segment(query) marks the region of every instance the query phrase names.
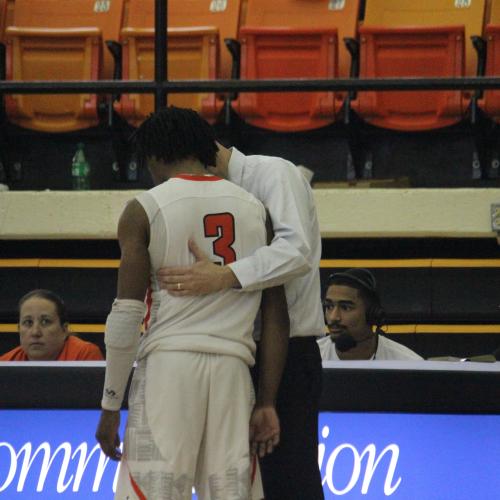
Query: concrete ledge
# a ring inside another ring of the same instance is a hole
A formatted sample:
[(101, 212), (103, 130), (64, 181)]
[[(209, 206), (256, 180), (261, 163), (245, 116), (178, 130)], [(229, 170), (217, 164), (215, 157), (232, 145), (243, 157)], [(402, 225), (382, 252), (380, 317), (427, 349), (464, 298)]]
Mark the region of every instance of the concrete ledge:
[[(402, 189), (354, 188), (350, 189), (314, 189), (319, 218), (323, 238), (348, 237), (447, 237), (455, 238), (495, 237), (491, 230), (490, 207), (492, 203), (500, 203), (500, 189)], [(50, 191), (34, 192), (26, 191), (0, 192), (0, 239), (116, 239), (116, 228), (119, 217), (127, 201), (133, 198), (139, 191)]]
[(116, 238), (116, 230), (119, 217), (126, 203), (136, 195), (139, 191), (44, 191), (40, 192), (22, 191), (16, 192), (0, 192), (0, 238), (5, 239), (112, 239)]
[(345, 237), (493, 237), (490, 213), (492, 203), (500, 203), (500, 189), (371, 189), (316, 189), (315, 196), (323, 238)]

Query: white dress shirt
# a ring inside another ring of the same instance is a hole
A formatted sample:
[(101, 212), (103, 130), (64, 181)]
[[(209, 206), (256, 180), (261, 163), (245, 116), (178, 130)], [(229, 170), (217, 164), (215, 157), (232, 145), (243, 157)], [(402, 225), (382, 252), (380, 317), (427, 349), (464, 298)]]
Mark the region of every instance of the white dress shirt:
[(319, 269), (321, 254), (321, 239), (314, 198), (312, 189), (298, 168), (292, 163), (281, 158), (257, 155), (246, 156), (233, 147), (229, 163), (229, 180), (247, 190), (262, 202), (270, 214), (274, 231), (274, 238), (270, 246), (259, 248), (253, 255), (230, 264), (232, 270), (241, 284), (243, 290), (249, 291), (284, 284), (290, 320), (290, 337), (311, 336), (320, 336), (324, 330), (324, 324), (321, 297)]

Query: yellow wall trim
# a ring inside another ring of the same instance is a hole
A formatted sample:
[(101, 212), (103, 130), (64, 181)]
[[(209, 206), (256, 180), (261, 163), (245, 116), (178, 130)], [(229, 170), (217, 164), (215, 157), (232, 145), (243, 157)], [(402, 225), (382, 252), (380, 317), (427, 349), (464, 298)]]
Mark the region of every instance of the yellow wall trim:
[(119, 259), (0, 259), (0, 267), (7, 268), (119, 268)]
[(359, 267), (372, 268), (465, 268), (500, 268), (500, 259), (322, 259), (320, 265), (321, 268), (346, 268), (351, 267), (355, 268)]
[[(500, 334), (500, 324), (400, 324), (398, 325), (388, 325), (383, 328), (386, 333), (391, 334)], [(105, 328), (105, 324), (82, 324), (72, 323), (69, 330), (73, 333), (104, 333)], [(18, 330), (18, 325), (14, 323), (8, 324), (0, 324), (0, 333), (16, 333)]]
[[(333, 268), (347, 268), (351, 267), (356, 268), (360, 267), (373, 268), (386, 268), (390, 269), (395, 268), (500, 268), (500, 259), (322, 259), (319, 266), (324, 269)], [(120, 263), (119, 259), (43, 259), (36, 258), (32, 259), (0, 259), (0, 268), (102, 268), (118, 268)]]

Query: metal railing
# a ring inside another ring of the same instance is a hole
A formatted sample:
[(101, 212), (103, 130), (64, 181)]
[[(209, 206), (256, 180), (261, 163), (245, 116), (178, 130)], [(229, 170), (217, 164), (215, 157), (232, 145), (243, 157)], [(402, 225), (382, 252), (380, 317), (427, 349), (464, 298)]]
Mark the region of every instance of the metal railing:
[(352, 78), (338, 79), (278, 79), (256, 80), (183, 80), (167, 81), (138, 80), (116, 81), (112, 80), (84, 81), (0, 81), (0, 92), (5, 93), (32, 94), (49, 94), (53, 93), (64, 94), (96, 92), (94, 93), (114, 93), (118, 92), (137, 93), (155, 93), (156, 98), (162, 98), (162, 94), (173, 93), (219, 92), (270, 92), (293, 91), (401, 91), (424, 90), (451, 90), (500, 89), (500, 77), (467, 77), (463, 78), (393, 78), (359, 79)]
[(111, 80), (89, 81), (12, 81), (0, 80), (0, 93), (35, 94), (68, 94), (93, 92), (101, 94), (126, 93), (153, 93), (155, 97), (155, 109), (165, 106), (167, 93), (226, 92), (336, 91), (388, 91), (435, 90), (477, 90), (500, 89), (500, 77), (431, 78), (395, 78), (361, 79), (352, 78), (340, 79), (220, 80), (168, 80), (167, 55), (167, 17), (168, 13), (167, 0), (155, 0), (155, 79), (149, 81), (137, 80), (119, 81)]

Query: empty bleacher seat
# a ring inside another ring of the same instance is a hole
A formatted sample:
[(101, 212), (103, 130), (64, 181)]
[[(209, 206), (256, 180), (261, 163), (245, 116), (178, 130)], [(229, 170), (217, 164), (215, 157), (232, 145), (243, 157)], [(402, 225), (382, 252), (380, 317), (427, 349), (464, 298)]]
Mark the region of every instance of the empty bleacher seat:
[[(239, 15), (240, 1), (214, 3), (209, 1), (191, 0), (170, 0), (168, 6), (168, 36), (167, 79), (172, 80), (210, 80), (230, 77), (232, 64), (230, 53), (223, 45), (224, 38), (236, 38)], [(127, 80), (154, 80), (154, 3), (140, 0), (126, 0), (124, 24), (121, 34), (123, 64), (122, 79)], [(209, 121), (213, 122), (221, 111), (224, 101), (213, 93), (204, 94), (176, 93), (168, 96), (168, 103), (183, 107), (189, 107), (196, 110)], [(152, 96), (143, 94), (124, 94), (115, 105), (116, 111), (130, 123), (136, 126), (154, 109)]]
[(38, 267), (39, 259), (0, 259), (0, 313), (1, 323), (17, 323), (18, 319), (18, 312), (17, 307), (19, 299), (29, 291), (40, 287), (38, 276)]
[(237, 39), (240, 20), (240, 13), (244, 0), (168, 0), (168, 27), (173, 28), (204, 27), (213, 27), (217, 29), (218, 35), (218, 44), (220, 57), (217, 78), (224, 79), (231, 79), (233, 60), (230, 52), (225, 45), (225, 39)]
[(417, 2), (410, 0), (366, 0), (366, 6), (364, 26), (395, 27), (432, 27), (463, 26), (465, 31), (465, 40), (466, 64), (465, 75), (475, 77), (477, 69), (477, 54), (471, 41), (471, 36), (482, 35), (486, 5), (486, 0), (421, 0)]
[[(211, 27), (201, 27), (197, 28), (168, 28), (168, 79), (202, 80), (215, 79), (218, 56), (217, 40), (218, 36), (216, 28)], [(122, 71), (122, 77), (126, 80), (154, 80), (154, 28), (129, 28), (122, 29), (121, 37), (123, 62)], [(154, 96), (150, 94), (123, 94), (115, 104), (116, 111), (132, 125), (137, 126), (154, 110)], [(214, 93), (204, 94), (179, 93), (168, 95), (168, 103), (178, 106), (191, 108), (197, 111), (209, 121), (213, 121), (222, 107), (222, 101), (218, 102)]]
[[(335, 78), (349, 75), (350, 63), (347, 52), (342, 43), (342, 38), (355, 36), (360, 1), (296, 0), (248, 0), (245, 14), (242, 19), (239, 37), (241, 44), (241, 79)], [(256, 93), (247, 92), (241, 93), (232, 106), (247, 122), (259, 127), (280, 131), (295, 131), (308, 130), (325, 126), (334, 122), (342, 103), (343, 95), (332, 92), (292, 92)]]
[[(491, 0), (484, 33), (487, 45), (487, 51), (485, 71), (485, 76), (498, 76), (500, 73), (500, 0)], [(480, 107), (492, 118), (498, 123), (500, 120), (500, 90), (486, 90), (483, 94), (482, 98), (479, 102)]]
[(0, 0), (0, 43), (5, 43), (5, 31), (7, 26), (11, 26), (13, 23), (14, 10), (15, 0)]
[[(99, 73), (101, 34), (97, 28), (81, 29), (62, 29), (54, 30), (43, 28), (25, 28), (9, 27), (6, 32), (8, 52), (7, 75), (8, 80), (30, 81), (35, 80), (58, 80), (62, 74), (68, 80), (97, 80)], [(26, 128), (50, 132), (65, 132), (95, 126), (98, 122), (97, 96), (93, 94), (73, 95), (75, 94), (59, 95), (11, 95), (5, 97), (7, 115), (10, 121)], [(57, 63), (53, 62), (53, 57), (57, 57)]]
[(0, 43), (3, 43), (4, 41), (5, 30), (7, 19), (6, 20), (7, 14), (7, 1), (5, 0), (0, 0)]
[(500, 323), (500, 302), (499, 297), (500, 269), (498, 260), (486, 261), (475, 264), (473, 260), (470, 265), (460, 265), (460, 262), (453, 267), (453, 262), (442, 267), (434, 266), (432, 273), (432, 289), (433, 319), (438, 322), (450, 322), (454, 321), (468, 323), (495, 322)]
[(116, 293), (116, 286), (118, 261), (114, 260), (80, 259), (0, 259), (0, 295), (2, 299), (0, 303), (0, 323), (17, 323), (18, 315), (17, 305), (20, 298), (25, 294), (34, 289), (41, 288), (52, 290), (63, 298), (70, 314), (72, 322), (90, 323), (95, 322), (104, 322)]
[[(451, 77), (474, 76), (477, 71), (477, 57), (470, 36), (481, 35), (485, 4), (484, 0), (469, 2), (456, 2), (449, 0), (422, 0), (418, 2), (406, 0), (367, 0), (364, 24), (359, 28), (360, 44), (360, 78), (392, 77)], [(351, 106), (370, 123), (382, 127), (401, 130), (427, 130), (447, 126), (462, 120), (470, 97), (459, 91), (432, 91), (394, 92), (361, 92)]]
[[(111, 79), (113, 72), (113, 59), (103, 48), (103, 40), (117, 40), (123, 9), (123, 0), (102, 3), (91, 0), (74, 0), (70, 3), (56, 0), (16, 0), (13, 6), (12, 24), (6, 27), (7, 61), (7, 79), (24, 81), (39, 80), (97, 80), (103, 78)], [(100, 99), (94, 94), (67, 95), (5, 95), (7, 116), (11, 122), (26, 128), (50, 132), (68, 132), (98, 125), (98, 103)]]

